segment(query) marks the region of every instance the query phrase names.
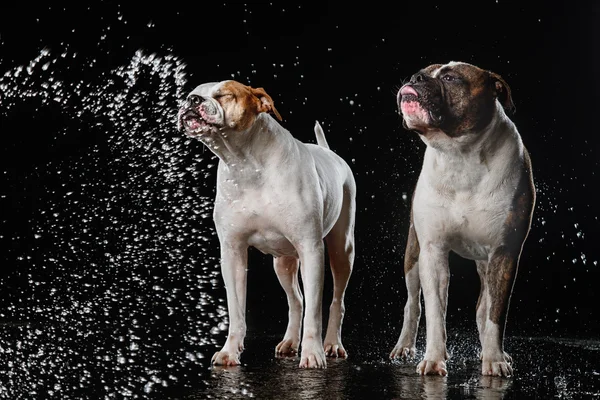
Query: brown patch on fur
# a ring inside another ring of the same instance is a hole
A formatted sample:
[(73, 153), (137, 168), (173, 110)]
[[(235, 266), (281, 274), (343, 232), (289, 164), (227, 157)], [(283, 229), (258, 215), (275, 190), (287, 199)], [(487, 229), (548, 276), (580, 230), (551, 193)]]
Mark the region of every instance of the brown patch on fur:
[(246, 86), (236, 81), (228, 81), (223, 84), (215, 96), (223, 108), (225, 112), (226, 123), (232, 128), (239, 130), (245, 130), (252, 126), (259, 112), (260, 103), (259, 99), (252, 95)]
[(254, 88), (248, 87), (253, 95), (260, 99), (262, 105), (261, 110), (263, 112), (272, 112), (276, 116), (279, 121), (283, 121), (281, 116), (274, 106), (274, 103), (271, 97), (267, 94), (263, 88)]
[(433, 72), (434, 71), (442, 67), (444, 65), (442, 64), (432, 64), (423, 69), (422, 71), (429, 76), (431, 76)]
[(498, 99), (500, 103), (507, 111), (511, 111), (514, 109), (514, 105), (511, 94), (511, 89), (504, 79), (498, 74), (491, 71), (487, 71), (470, 64), (459, 64), (455, 68), (468, 79), (471, 85), (471, 98), (474, 98), (479, 95), (480, 95), (483, 90), (491, 89), (493, 96)]
[(491, 301), (489, 318), (493, 322), (503, 327), (506, 319), (510, 297), (517, 271), (518, 255), (516, 257), (507, 247), (501, 247), (495, 251), (490, 262), (488, 276), (488, 290)]
[[(407, 242), (404, 259), (404, 270), (405, 276), (415, 266), (418, 261), (420, 251), (420, 247), (414, 226), (412, 208), (411, 206), (410, 219), (410, 224)], [(414, 192), (412, 197), (414, 200)]]
[(480, 305), (484, 294), (485, 282), (485, 273), (486, 269), (484, 268), (484, 264), (479, 263), (481, 262), (476, 262), (477, 268), (477, 272), (480, 279), (480, 291), (476, 306), (476, 310), (479, 310)]
[(412, 221), (411, 221), (407, 243), (405, 252), (404, 263), (404, 271), (405, 275), (415, 266), (418, 261), (420, 251), (420, 247)]
[(240, 131), (245, 130), (252, 126), (258, 114), (262, 112), (273, 112), (280, 121), (281, 117), (274, 106), (272, 98), (267, 94), (263, 88), (255, 89), (249, 86), (244, 85), (236, 81), (226, 81), (215, 95), (215, 97), (225, 111), (226, 122), (230, 127)]
[(456, 64), (447, 66), (449, 70), (455, 71), (461, 75), (469, 81), (473, 83), (477, 83), (478, 81), (483, 82), (483, 76), (485, 71), (475, 65), (463, 62), (461, 62)]
[(515, 107), (512, 99), (510, 87), (502, 77), (494, 72), (488, 71), (493, 87), (495, 97), (497, 98), (506, 110), (512, 112)]
[(456, 127), (456, 133), (472, 131), (478, 132), (484, 129), (492, 119), (495, 112), (493, 92), (488, 84), (488, 73), (480, 68), (471, 64), (464, 63), (456, 65), (452, 67), (468, 83), (467, 94), (464, 98), (466, 103), (461, 107), (465, 112)]
[[(523, 172), (521, 179), (517, 187), (510, 212), (505, 222), (506, 230), (507, 234), (505, 240), (506, 244), (511, 248), (515, 248), (520, 247), (526, 238), (530, 228), (535, 201), (535, 189), (532, 172), (530, 156), (526, 149), (524, 149)], [(514, 232), (510, 234), (507, 233)]]
[(480, 162), (481, 164), (485, 165), (489, 172), (489, 167), (487, 163), (487, 158), (484, 150), (481, 150), (479, 154)]
[(514, 197), (511, 209), (506, 219), (504, 230), (505, 234), (504, 245), (495, 250), (490, 261), (487, 280), (491, 300), (490, 319), (503, 327), (505, 323), (511, 294), (518, 268), (521, 251), (530, 229), (535, 203), (535, 190), (531, 166), (531, 162), (528, 152), (524, 150), (523, 172)]
[[(460, 62), (455, 64), (447, 65), (435, 64), (422, 69), (417, 75), (429, 77), (414, 83), (424, 90), (424, 99), (428, 99), (430, 104), (426, 104), (430, 111), (436, 111), (444, 110), (438, 127), (449, 137), (458, 137), (467, 133), (480, 132), (488, 126), (496, 111), (495, 100), (498, 96), (498, 91), (491, 83), (490, 72), (468, 63)], [(448, 75), (458, 78), (452, 81), (447, 81), (443, 78)], [(439, 70), (434, 79), (433, 76), (435, 70)], [(503, 80), (503, 85), (508, 86)]]

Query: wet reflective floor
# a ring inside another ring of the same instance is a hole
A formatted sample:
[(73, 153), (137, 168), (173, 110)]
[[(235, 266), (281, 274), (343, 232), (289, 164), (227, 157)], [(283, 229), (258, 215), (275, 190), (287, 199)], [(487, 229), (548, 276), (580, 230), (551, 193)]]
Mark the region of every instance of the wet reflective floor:
[[(118, 323), (90, 330), (83, 327), (2, 324), (0, 351), (2, 363), (0, 374), (0, 398), (11, 399), (238, 399), (467, 399), (600, 399), (600, 340), (564, 339), (548, 337), (507, 337), (504, 348), (513, 357), (515, 374), (512, 378), (481, 377), (476, 335), (448, 328), (448, 349), (451, 355), (448, 365), (449, 376), (418, 376), (415, 371), (416, 361), (390, 361), (387, 356), (396, 338), (383, 331), (369, 335), (349, 335), (344, 343), (351, 356), (346, 359), (328, 359), (327, 369), (299, 369), (299, 357), (275, 358), (274, 349), (279, 337), (272, 334), (260, 334), (254, 329), (249, 332), (240, 367), (211, 367), (209, 359), (222, 343), (224, 332), (218, 333), (212, 342), (192, 349), (178, 325), (163, 325), (162, 334), (151, 326), (126, 336), (118, 335)], [(417, 359), (423, 355), (424, 339), (422, 329), (417, 342)]]
[[(272, 351), (278, 338), (268, 336), (250, 337), (246, 344), (247, 349), (243, 354), (241, 367), (208, 367), (210, 357), (204, 360), (198, 384), (190, 389), (170, 392), (171, 398), (192, 399), (231, 399), (246, 398), (269, 399), (546, 399), (554, 398), (571, 399), (600, 398), (600, 341), (557, 339), (546, 337), (517, 337), (507, 338), (505, 347), (514, 358), (515, 375), (511, 378), (489, 377), (481, 376), (475, 345), (476, 336), (462, 334), (449, 338), (449, 349), (453, 356), (448, 363), (449, 373), (448, 377), (428, 376), (422, 377), (415, 373), (416, 360), (404, 362), (390, 361), (386, 355), (392, 346), (355, 338), (347, 340), (347, 347), (352, 353), (348, 359), (329, 359), (327, 370), (306, 370), (297, 368), (298, 358), (275, 358)], [(421, 336), (420, 347), (424, 344)]]

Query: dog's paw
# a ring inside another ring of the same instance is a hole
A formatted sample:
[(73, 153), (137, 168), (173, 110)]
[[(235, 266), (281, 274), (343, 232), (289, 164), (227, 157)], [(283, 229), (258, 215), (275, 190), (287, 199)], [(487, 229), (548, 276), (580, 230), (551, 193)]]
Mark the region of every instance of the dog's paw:
[(300, 368), (326, 368), (327, 366), (325, 355), (324, 351), (318, 352), (307, 352), (303, 351), (299, 365)]
[(277, 356), (292, 356), (298, 354), (299, 339), (284, 339), (276, 346), (275, 352)]
[[(505, 352), (502, 352), (503, 355), (501, 356), (500, 357), (501, 360), (503, 356), (504, 358), (504, 360), (509, 363), (513, 363), (511, 362), (513, 361), (511, 356)], [(482, 361), (484, 357), (483, 356), (483, 351), (480, 350), (478, 354), (478, 357), (480, 361)]]
[(301, 359), (299, 365), (300, 368), (326, 368), (326, 358), (324, 350), (322, 346), (319, 342), (315, 340), (305, 341), (302, 346)]
[(235, 354), (227, 351), (219, 351), (214, 354), (211, 360), (212, 365), (227, 366), (235, 366), (241, 364), (239, 359), (240, 355), (239, 353)]
[(391, 352), (389, 356), (390, 359), (405, 359), (414, 358), (416, 354), (416, 348), (414, 347), (410, 347), (406, 346), (396, 345)]
[(343, 346), (340, 342), (336, 343), (329, 343), (326, 339), (324, 346), (324, 351), (327, 357), (331, 357), (346, 358), (348, 357), (348, 354)]
[(416, 372), (421, 375), (434, 375), (447, 376), (446, 362), (442, 360), (436, 361), (423, 359), (418, 365), (416, 369)]
[(482, 375), (487, 376), (494, 376), (509, 377), (513, 375), (513, 369), (511, 365), (512, 359), (507, 353), (503, 352), (498, 355), (494, 357), (482, 357)]

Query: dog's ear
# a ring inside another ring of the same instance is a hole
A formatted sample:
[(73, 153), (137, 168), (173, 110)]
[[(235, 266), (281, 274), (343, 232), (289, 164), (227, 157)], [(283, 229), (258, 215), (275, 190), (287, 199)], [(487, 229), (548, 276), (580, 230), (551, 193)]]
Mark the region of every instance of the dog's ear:
[(495, 96), (500, 102), (506, 111), (513, 113), (515, 112), (515, 106), (512, 99), (511, 93), (511, 89), (503, 78), (499, 75), (488, 70), (490, 78), (490, 83), (492, 87), (493, 92)]
[(279, 121), (282, 121), (282, 117), (274, 106), (272, 98), (269, 96), (263, 88), (253, 88), (249, 87), (251, 93), (259, 99), (261, 104), (259, 110), (261, 112), (272, 112), (276, 116)]

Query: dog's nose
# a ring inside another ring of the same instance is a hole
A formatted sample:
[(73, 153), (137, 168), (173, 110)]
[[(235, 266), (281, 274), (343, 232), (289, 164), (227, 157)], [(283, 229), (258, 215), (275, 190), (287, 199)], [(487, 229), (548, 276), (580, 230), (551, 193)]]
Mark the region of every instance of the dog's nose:
[(189, 96), (188, 97), (188, 101), (190, 104), (191, 105), (197, 105), (201, 104), (204, 100), (205, 99), (201, 96), (195, 95), (191, 95)]
[(425, 77), (423, 73), (419, 72), (411, 76), (410, 83), (416, 83), (421, 82), (423, 81)]

